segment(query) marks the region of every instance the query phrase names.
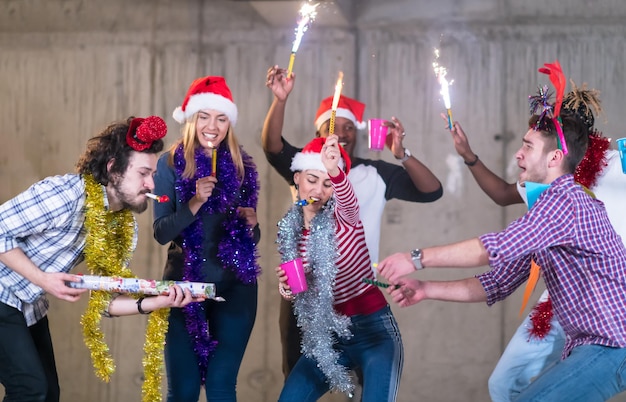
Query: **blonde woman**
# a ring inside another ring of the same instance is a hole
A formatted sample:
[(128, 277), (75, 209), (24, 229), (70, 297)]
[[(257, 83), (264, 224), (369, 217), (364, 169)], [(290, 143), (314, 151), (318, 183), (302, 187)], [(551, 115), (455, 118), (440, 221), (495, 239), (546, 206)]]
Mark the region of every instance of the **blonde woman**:
[(258, 193), (258, 175), (252, 159), (239, 145), (233, 130), (237, 120), (237, 108), (224, 78), (209, 76), (197, 79), (191, 85), (181, 106), (174, 111), (174, 118), (182, 125), (182, 137), (158, 161), (155, 185), (157, 193), (167, 195), (171, 201), (157, 205), (154, 210), (154, 236), (160, 244), (170, 243), (164, 275), (164, 279), (198, 281), (215, 283), (217, 293), (224, 298), (224, 302), (208, 301), (190, 304), (183, 308), (171, 310), (165, 349), (165, 356), (168, 385), (167, 402), (194, 402), (198, 400), (201, 387), (205, 386), (207, 401), (236, 401), (236, 379), (255, 319), (257, 304), (257, 277), (260, 271), (257, 261), (256, 245), (260, 237), (256, 216)]

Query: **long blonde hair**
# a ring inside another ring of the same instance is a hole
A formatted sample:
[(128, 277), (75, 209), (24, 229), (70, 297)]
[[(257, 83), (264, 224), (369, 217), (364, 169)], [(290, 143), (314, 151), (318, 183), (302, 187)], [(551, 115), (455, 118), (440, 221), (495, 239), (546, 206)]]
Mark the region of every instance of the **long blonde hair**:
[[(195, 112), (191, 118), (186, 120), (185, 124), (181, 127), (181, 138), (173, 144), (169, 151), (169, 155), (168, 162), (170, 166), (174, 166), (174, 155), (177, 148), (182, 142), (185, 162), (185, 169), (182, 176), (187, 179), (192, 178), (196, 172), (195, 153), (196, 148), (201, 146), (197, 138), (196, 131), (196, 126), (199, 112)], [(244, 166), (239, 143), (235, 135), (232, 125), (229, 125), (228, 131), (225, 139), (233, 161), (236, 167), (238, 176), (241, 182), (244, 176)]]

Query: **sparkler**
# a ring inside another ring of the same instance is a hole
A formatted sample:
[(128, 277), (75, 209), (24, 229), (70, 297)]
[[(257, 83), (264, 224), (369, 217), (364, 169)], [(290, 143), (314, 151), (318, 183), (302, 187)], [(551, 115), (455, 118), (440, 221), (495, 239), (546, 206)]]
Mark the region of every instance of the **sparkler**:
[(211, 176), (216, 177), (217, 159), (217, 150), (218, 149), (214, 148), (212, 150), (212, 167)]
[(317, 14), (316, 9), (319, 3), (314, 4), (304, 3), (299, 11), (300, 17), (298, 24), (296, 28), (295, 38), (292, 47), (287, 73), (288, 78), (292, 72), (296, 53), (300, 45), (303, 36), (312, 22), (313, 22)]
[(449, 92), (449, 86), (453, 83), (446, 78), (447, 72), (446, 68), (440, 65), (437, 61), (439, 57), (439, 50), (435, 48), (435, 60), (433, 63), (433, 68), (436, 76), (441, 88), (440, 93), (443, 99), (444, 105), (447, 111), (449, 129), (452, 131), (453, 127), (451, 109), (451, 104)]
[(335, 134), (334, 133), (336, 113), (340, 97), (343, 84), (343, 73), (344, 72), (340, 71), (336, 84), (333, 99), (331, 112), (331, 116), (329, 124), (329, 135)]

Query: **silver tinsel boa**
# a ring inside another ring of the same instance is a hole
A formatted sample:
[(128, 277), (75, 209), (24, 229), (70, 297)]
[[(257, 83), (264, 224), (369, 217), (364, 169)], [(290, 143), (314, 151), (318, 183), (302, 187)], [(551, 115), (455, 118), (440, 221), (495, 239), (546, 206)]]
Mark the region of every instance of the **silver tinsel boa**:
[[(306, 244), (307, 259), (310, 271), (306, 274), (308, 290), (295, 295), (294, 306), (298, 325), (302, 330), (302, 343), (301, 348), (304, 355), (317, 361), (318, 366), (327, 378), (331, 390), (337, 390), (351, 395), (354, 389), (348, 369), (338, 363), (339, 352), (333, 348), (338, 336), (347, 340), (353, 336), (350, 330), (351, 321), (349, 317), (336, 313), (333, 306), (334, 299), (333, 288), (338, 270), (335, 263), (338, 255), (334, 211), (334, 197), (326, 204), (311, 221), (309, 237)], [(304, 223), (302, 207), (294, 205), (278, 223), (279, 228), (277, 241), (282, 263), (299, 257), (298, 245), (301, 240)]]

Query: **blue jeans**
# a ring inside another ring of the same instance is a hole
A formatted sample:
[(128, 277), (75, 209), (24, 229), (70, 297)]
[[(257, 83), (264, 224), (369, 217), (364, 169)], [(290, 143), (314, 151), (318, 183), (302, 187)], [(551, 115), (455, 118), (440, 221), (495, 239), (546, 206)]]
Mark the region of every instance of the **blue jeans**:
[(523, 402), (527, 401), (546, 402), (554, 401), (583, 402), (602, 402), (621, 392), (626, 390), (626, 348), (614, 348), (597, 345), (585, 345), (574, 348), (568, 357), (564, 360), (559, 361), (546, 370), (523, 391), (515, 401)]
[[(207, 401), (215, 402), (220, 401), (236, 402), (236, 388), (237, 376), (256, 316), (258, 286), (254, 285), (245, 285), (238, 282), (224, 287), (217, 284), (218, 294), (227, 300), (223, 302), (209, 301), (205, 302), (205, 308), (211, 334), (218, 343), (216, 350), (209, 358), (206, 376), (205, 392)], [(167, 402), (198, 402), (201, 386), (198, 362), (185, 323), (185, 318), (181, 309), (172, 308), (170, 313), (168, 334), (166, 335), (165, 358), (168, 385)]]
[[(398, 326), (388, 305), (377, 312), (367, 315), (359, 315), (351, 317), (353, 337), (348, 340), (340, 339), (335, 347), (341, 354), (339, 363), (350, 369), (360, 368), (363, 374), (362, 402), (374, 402), (395, 401), (399, 385), (403, 363), (403, 346)], [(279, 402), (299, 402), (316, 401), (330, 389), (325, 376), (318, 368), (315, 360), (302, 356), (298, 361), (287, 379), (279, 398)]]
[(523, 390), (546, 368), (560, 360), (564, 346), (565, 336), (563, 329), (556, 318), (551, 319), (551, 330), (543, 339), (531, 338), (528, 330), (532, 325), (529, 314), (519, 327), (509, 342), (492, 373), (488, 383), (490, 397), (493, 402), (507, 402), (513, 400)]
[(5, 387), (4, 402), (31, 402), (35, 401), (48, 402), (59, 402), (60, 393), (54, 355), (47, 316), (28, 328), (22, 312), (13, 307), (0, 302), (0, 381)]

